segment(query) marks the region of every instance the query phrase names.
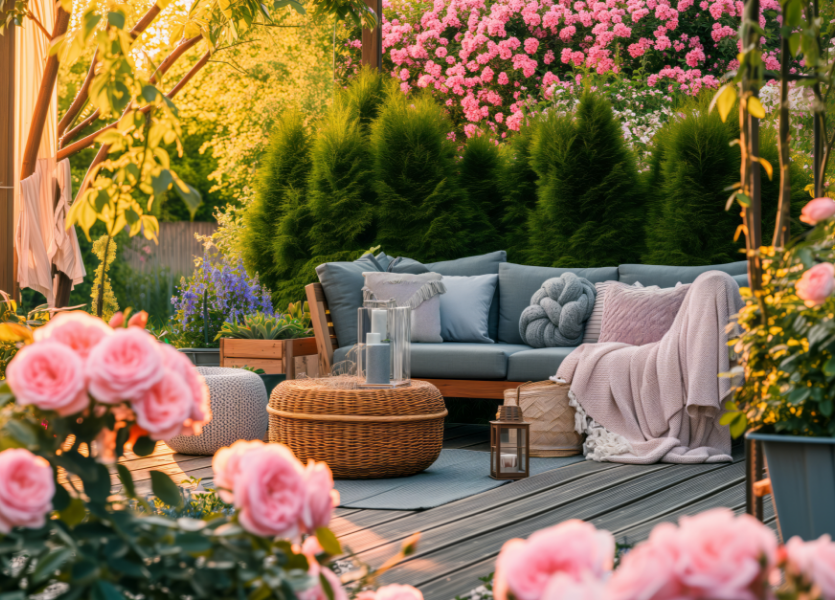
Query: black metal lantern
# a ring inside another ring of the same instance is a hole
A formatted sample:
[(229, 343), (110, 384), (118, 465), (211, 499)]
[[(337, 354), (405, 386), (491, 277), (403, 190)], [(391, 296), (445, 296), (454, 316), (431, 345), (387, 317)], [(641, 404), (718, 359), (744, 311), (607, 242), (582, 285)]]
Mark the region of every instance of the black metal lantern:
[(497, 415), (497, 421), (490, 421), (491, 433), (491, 477), (498, 480), (509, 480), (529, 477), (529, 424), (524, 421), (522, 411), (518, 406), (501, 406)]

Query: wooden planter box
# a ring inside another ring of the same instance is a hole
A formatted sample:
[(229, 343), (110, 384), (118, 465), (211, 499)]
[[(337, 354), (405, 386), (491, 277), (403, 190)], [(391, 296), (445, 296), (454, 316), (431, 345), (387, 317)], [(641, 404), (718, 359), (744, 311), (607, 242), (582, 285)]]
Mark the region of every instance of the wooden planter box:
[(286, 340), (257, 340), (221, 338), (220, 343), (220, 367), (250, 367), (254, 369), (261, 369), (267, 374), (285, 374), (288, 381), (296, 378), (296, 357), (314, 356), (318, 354), (315, 337)]

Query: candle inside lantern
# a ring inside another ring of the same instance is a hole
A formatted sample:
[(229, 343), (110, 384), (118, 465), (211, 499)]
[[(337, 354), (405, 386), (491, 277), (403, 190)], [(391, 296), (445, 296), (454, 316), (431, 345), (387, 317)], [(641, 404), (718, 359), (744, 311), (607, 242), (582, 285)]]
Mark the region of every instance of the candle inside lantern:
[(366, 384), (385, 385), (390, 384), (390, 343), (381, 343), (380, 333), (375, 332), (369, 332), (366, 337)]
[(500, 463), (502, 468), (512, 469), (517, 468), (518, 464), (517, 459), (517, 454), (503, 453), (500, 456)]
[(380, 335), (380, 340), (384, 341), (388, 339), (387, 330), (387, 311), (383, 309), (373, 309), (371, 312), (371, 332), (376, 333)]

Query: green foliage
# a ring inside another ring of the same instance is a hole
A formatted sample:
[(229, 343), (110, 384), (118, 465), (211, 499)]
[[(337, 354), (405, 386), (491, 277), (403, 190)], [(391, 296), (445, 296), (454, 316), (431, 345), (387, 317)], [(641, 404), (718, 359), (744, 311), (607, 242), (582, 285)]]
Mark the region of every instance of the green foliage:
[(366, 130), (377, 116), (387, 94), (393, 92), (390, 78), (380, 76), (379, 72), (374, 69), (363, 67), (352, 79), (349, 87), (343, 93), (341, 99), (342, 104), (347, 108), (351, 115), (358, 119), (361, 127)]
[[(368, 141), (360, 122), (348, 104), (340, 103), (331, 109), (319, 128), (311, 153), (312, 163), (308, 191), (308, 201), (314, 225), (311, 229), (311, 248), (314, 256), (326, 256), (348, 251), (352, 253), (371, 246), (374, 239), (376, 196), (372, 187), (373, 167)], [(365, 88), (351, 91), (354, 98), (364, 97)], [(368, 80), (366, 75), (361, 83)]]
[(94, 274), (93, 285), (91, 291), (91, 311), (107, 321), (120, 309), (113, 291), (108, 273), (116, 257), (117, 248), (116, 243), (108, 234), (101, 237), (93, 243), (92, 252), (98, 259), (100, 263)]
[(275, 290), (285, 274), (289, 265), (274, 254), (274, 247), (280, 246), (276, 234), (283, 216), (287, 214), (284, 206), (299, 194), (303, 195), (310, 169), (310, 142), (302, 115), (293, 111), (275, 124), (270, 136), (270, 141), (257, 180), (255, 198), (244, 213), (243, 242), (241, 246), (244, 263), (248, 272), (257, 274), (267, 287)]
[(278, 315), (266, 315), (262, 313), (254, 313), (243, 317), (243, 324), (225, 321), (215, 339), (223, 338), (265, 340), (278, 340), (302, 338), (311, 336), (310, 319), (308, 312), (306, 318), (294, 318), (288, 314)]
[(742, 333), (735, 341), (734, 350), (739, 354), (743, 381), (721, 422), (730, 426), (733, 434), (738, 436), (747, 429), (755, 428), (764, 433), (780, 433), (802, 436), (835, 436), (835, 321), (831, 318), (835, 307), (835, 296), (830, 294), (821, 305), (807, 307), (797, 294), (796, 285), (806, 271), (819, 263), (830, 264), (835, 260), (835, 224), (830, 218), (799, 238), (787, 250), (775, 251), (772, 247), (763, 257), (763, 286), (758, 298), (754, 298), (749, 290), (743, 289), (743, 298), (746, 302), (738, 317)]
[(459, 164), (459, 178), (460, 186), (464, 191), (473, 205), (483, 212), (489, 223), (496, 229), (499, 236), (503, 236), (504, 232), (502, 226), (505, 209), (500, 181), (503, 168), (503, 160), (494, 138), (484, 135), (479, 135), (467, 139), (463, 149), (462, 159)]
[(426, 261), (449, 259), (480, 252), (493, 245), (496, 233), (480, 208), (474, 206), (457, 182), (456, 147), (447, 137), (453, 127), (442, 109), (427, 95), (408, 97), (393, 92), (388, 97), (372, 127), (371, 143), (373, 151), (376, 179), (375, 184), (380, 206), (376, 242), (392, 255), (403, 255)]
[[(651, 203), (646, 226), (647, 244), (644, 262), (652, 264), (675, 265), (700, 265), (726, 263), (742, 259), (744, 236), (733, 239), (742, 221), (737, 204), (726, 210), (726, 204), (730, 186), (739, 180), (740, 148), (730, 142), (739, 136), (738, 121), (730, 120), (723, 123), (716, 111), (708, 112), (706, 103), (702, 102), (685, 110), (684, 117), (670, 120), (657, 135), (648, 177)], [(762, 232), (764, 243), (771, 244), (778, 205), (779, 173), (775, 167), (775, 178), (769, 181), (764, 169), (761, 175)], [(793, 166), (793, 231), (802, 230), (803, 225), (796, 219), (807, 198), (803, 190), (809, 178), (799, 167)], [(779, 162), (775, 134), (764, 128), (760, 141), (760, 155), (776, 166)]]
[(500, 228), (503, 232), (503, 246), (508, 254), (508, 260), (519, 263), (525, 261), (529, 244), (528, 224), (532, 211), (536, 208), (538, 175), (531, 165), (531, 150), (538, 122), (533, 121), (501, 147), (502, 160), (499, 172), (498, 180), (504, 204), (504, 210), (500, 220)]
[(625, 145), (620, 128), (607, 101), (598, 95), (586, 94), (582, 99), (576, 113), (563, 116), (551, 113), (539, 125), (533, 142), (531, 164), (539, 176), (537, 207), (531, 216), (528, 259), (536, 264), (560, 267), (592, 267), (609, 266), (639, 261), (644, 246), (643, 225), (645, 198), (634, 155)]

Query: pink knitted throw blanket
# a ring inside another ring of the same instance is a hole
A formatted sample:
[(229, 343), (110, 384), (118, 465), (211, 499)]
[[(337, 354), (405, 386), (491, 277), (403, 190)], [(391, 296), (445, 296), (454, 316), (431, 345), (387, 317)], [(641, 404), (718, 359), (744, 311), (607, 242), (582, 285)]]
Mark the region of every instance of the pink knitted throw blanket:
[(556, 377), (571, 383), (570, 398), (578, 410), (577, 420), (578, 432), (587, 433), (586, 454), (588, 459), (637, 464), (649, 464), (657, 462), (694, 463), (730, 461), (731, 440), (728, 428), (719, 424), (724, 402), (731, 390), (731, 379), (718, 374), (730, 371), (729, 331), (735, 326), (734, 317), (743, 305), (736, 282), (729, 275), (715, 270), (699, 276), (692, 285), (671, 327), (660, 341), (638, 346), (614, 342), (581, 345), (562, 362)]

